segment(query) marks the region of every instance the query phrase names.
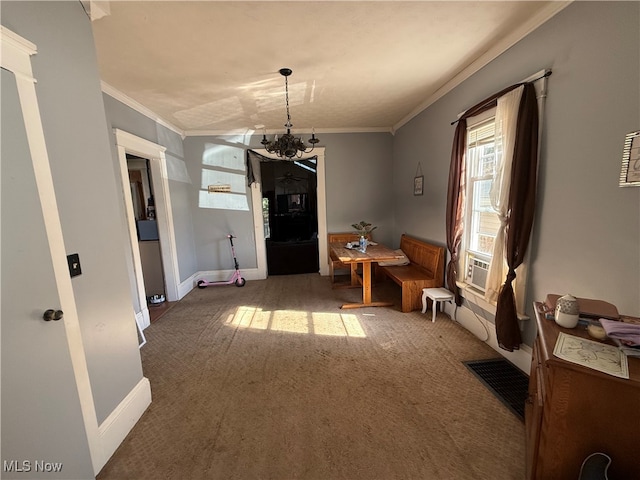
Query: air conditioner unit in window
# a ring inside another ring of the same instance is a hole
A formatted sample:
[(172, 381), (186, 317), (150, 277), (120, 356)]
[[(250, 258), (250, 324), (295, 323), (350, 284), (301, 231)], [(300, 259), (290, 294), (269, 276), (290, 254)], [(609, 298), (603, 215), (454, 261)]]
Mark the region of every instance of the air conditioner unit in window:
[(467, 282), (475, 288), (484, 292), (489, 268), (489, 262), (480, 259), (470, 255), (469, 257)]

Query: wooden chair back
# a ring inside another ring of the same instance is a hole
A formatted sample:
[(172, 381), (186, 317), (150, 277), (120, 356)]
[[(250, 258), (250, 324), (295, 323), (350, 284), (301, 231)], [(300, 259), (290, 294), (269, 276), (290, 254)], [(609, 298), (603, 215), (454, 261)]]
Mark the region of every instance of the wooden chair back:
[[(327, 238), (328, 244), (335, 243), (340, 243), (345, 244), (349, 242), (357, 242), (361, 236), (354, 232), (340, 232), (338, 233), (328, 233)], [(328, 260), (331, 282), (332, 284), (335, 283), (335, 269), (350, 269), (351, 267), (342, 263), (336, 258), (332, 258), (331, 251), (329, 248), (328, 256)], [(371, 240), (371, 235), (367, 235), (366, 239)]]

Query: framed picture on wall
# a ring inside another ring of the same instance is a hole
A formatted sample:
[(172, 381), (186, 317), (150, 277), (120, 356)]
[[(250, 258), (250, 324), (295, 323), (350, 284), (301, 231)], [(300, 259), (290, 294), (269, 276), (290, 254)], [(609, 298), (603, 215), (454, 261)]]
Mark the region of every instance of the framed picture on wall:
[(414, 177), (414, 195), (423, 195), (423, 186), (424, 176), (418, 176)]
[(635, 131), (626, 135), (624, 144), (622, 165), (619, 184), (621, 187), (632, 186), (640, 186), (640, 131)]

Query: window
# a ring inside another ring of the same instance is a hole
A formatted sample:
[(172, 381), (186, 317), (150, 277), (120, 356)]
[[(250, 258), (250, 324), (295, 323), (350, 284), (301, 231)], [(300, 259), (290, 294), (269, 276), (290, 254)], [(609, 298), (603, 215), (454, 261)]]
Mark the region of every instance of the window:
[(465, 258), (465, 282), (470, 284), (479, 289), (484, 291), (486, 276), (493, 253), (495, 240), (500, 224), (498, 216), (491, 204), (490, 194), (496, 169), (495, 120), (493, 111), (491, 117), (480, 120), (468, 127), (466, 152), (467, 166), (466, 199), (467, 197), (464, 243), (465, 254), (461, 258)]
[[(485, 99), (459, 115), (460, 121), (455, 131), (450, 170), (450, 182), (447, 199), (447, 243), (452, 259), (459, 263), (448, 267), (447, 284), (450, 290), (460, 293), (470, 291), (471, 297), (480, 299), (471, 291), (475, 289), (484, 291), (482, 302), (496, 308), (496, 324), (500, 346), (506, 349), (516, 349), (522, 339), (510, 315), (514, 306), (519, 316), (525, 312), (528, 254), (528, 246), (535, 209), (538, 149), (536, 144), (540, 137), (549, 70), (544, 70)], [(495, 104), (492, 114), (488, 111)]]

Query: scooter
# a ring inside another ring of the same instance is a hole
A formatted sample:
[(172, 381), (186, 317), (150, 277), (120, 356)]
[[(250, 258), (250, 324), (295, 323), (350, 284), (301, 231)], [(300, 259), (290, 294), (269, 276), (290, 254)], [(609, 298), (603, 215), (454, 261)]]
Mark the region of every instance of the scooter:
[(235, 270), (231, 277), (227, 281), (222, 281), (210, 282), (206, 280), (199, 280), (197, 283), (197, 287), (202, 289), (208, 286), (215, 286), (235, 284), (238, 287), (242, 287), (245, 285), (246, 281), (241, 275), (238, 262), (236, 256), (233, 240), (234, 236), (230, 234), (226, 236), (229, 239), (233, 258), (234, 260)]

